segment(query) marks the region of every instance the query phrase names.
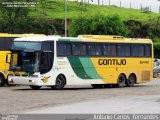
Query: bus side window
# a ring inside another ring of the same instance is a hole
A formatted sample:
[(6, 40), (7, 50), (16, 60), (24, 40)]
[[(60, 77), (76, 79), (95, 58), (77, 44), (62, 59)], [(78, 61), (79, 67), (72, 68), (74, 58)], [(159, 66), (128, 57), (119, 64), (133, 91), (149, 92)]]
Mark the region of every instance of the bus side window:
[(73, 44), (72, 48), (73, 46), (72, 51), (73, 49), (73, 55), (75, 56), (79, 56), (81, 53), (80, 48), (80, 44)]
[(131, 52), (132, 50), (132, 56), (137, 57), (143, 57), (144, 55), (144, 51), (145, 53), (144, 49), (144, 45), (132, 45), (131, 49), (132, 48)]
[(151, 57), (151, 45), (145, 45), (145, 56), (147, 57)]
[(60, 56), (71, 56), (72, 55), (71, 48), (71, 44), (69, 43), (58, 43), (57, 50), (57, 55)]
[(39, 70), (41, 74), (43, 74), (47, 72), (48, 71), (48, 67), (49, 67), (47, 63), (48, 60), (47, 55), (46, 53), (41, 53), (40, 59), (40, 63), (39, 67), (40, 65)]
[(42, 64), (45, 64), (45, 57), (43, 52), (41, 55), (40, 63)]
[(86, 56), (87, 54), (87, 49), (85, 48), (87, 48), (86, 44), (76, 43), (77, 44), (73, 44), (73, 46), (72, 50), (73, 56)]
[(130, 53), (131, 53), (130, 49), (130, 45), (127, 45), (123, 44), (121, 45), (117, 45), (117, 52), (119, 57), (127, 57), (131, 56)]
[(92, 56), (102, 56), (102, 45), (100, 44), (90, 44), (89, 46), (88, 44), (89, 55)]
[(104, 45), (104, 47), (103, 51), (105, 56), (116, 56), (116, 45), (109, 44), (111, 45), (108, 44), (106, 45)]
[(40, 57), (40, 73), (42, 73), (42, 74), (47, 72), (50, 71), (53, 65), (53, 52), (49, 52), (45, 53), (42, 53)]

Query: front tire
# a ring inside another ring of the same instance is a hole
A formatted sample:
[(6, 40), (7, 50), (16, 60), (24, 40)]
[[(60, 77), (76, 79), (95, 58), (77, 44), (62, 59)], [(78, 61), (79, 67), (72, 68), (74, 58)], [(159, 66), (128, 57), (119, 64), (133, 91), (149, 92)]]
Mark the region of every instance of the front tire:
[(0, 74), (0, 87), (4, 86), (5, 84), (5, 80), (3, 76), (3, 75)]
[(66, 84), (66, 81), (64, 77), (63, 76), (59, 76), (56, 78), (56, 82), (55, 86), (51, 86), (52, 89), (56, 89), (59, 90), (63, 89)]
[(124, 76), (126, 75), (120, 74), (117, 81), (117, 87), (121, 88), (124, 87), (125, 87), (126, 77)]
[(36, 86), (30, 85), (30, 86), (33, 90), (37, 90), (41, 88), (43, 86)]
[(136, 76), (134, 74), (130, 74), (127, 81), (126, 82), (126, 86), (129, 87), (133, 87), (136, 81)]

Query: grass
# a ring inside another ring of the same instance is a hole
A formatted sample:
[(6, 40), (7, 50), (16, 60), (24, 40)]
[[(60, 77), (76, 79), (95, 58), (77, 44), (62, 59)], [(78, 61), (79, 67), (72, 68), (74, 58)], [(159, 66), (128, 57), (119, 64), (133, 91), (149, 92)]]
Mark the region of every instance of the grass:
[[(100, 6), (96, 5), (87, 4), (85, 10), (85, 6), (81, 7), (79, 2), (67, 2), (67, 18), (72, 19), (74, 19), (78, 17), (85, 16), (90, 16), (95, 14), (110, 15), (116, 14), (120, 16), (122, 20), (134, 19), (136, 20), (145, 21), (143, 22), (149, 21), (155, 19), (157, 19), (160, 15), (156, 13), (149, 12), (145, 12), (140, 10), (125, 8), (121, 8), (116, 6), (98, 5)], [(44, 10), (45, 12), (45, 16), (46, 18), (55, 19), (64, 19), (64, 0), (47, 0), (47, 2), (46, 6)], [(31, 8), (30, 15), (36, 17), (42, 15), (43, 11), (41, 4), (39, 4), (35, 7), (37, 8)]]

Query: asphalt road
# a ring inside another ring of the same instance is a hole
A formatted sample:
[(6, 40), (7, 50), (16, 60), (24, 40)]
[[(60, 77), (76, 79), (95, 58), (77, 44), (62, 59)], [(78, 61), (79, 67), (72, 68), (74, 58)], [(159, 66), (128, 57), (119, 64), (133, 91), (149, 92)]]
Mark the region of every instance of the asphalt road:
[[(136, 85), (135, 87), (116, 88), (112, 88), (94, 89), (89, 86), (85, 86), (85, 88), (80, 87), (78, 88), (66, 88), (63, 90), (52, 90), (49, 88), (43, 88), (39, 90), (33, 90), (29, 88), (31, 87), (25, 86), (0, 87), (0, 112), (1, 114), (6, 113), (16, 113), (14, 114), (23, 113), (94, 113), (98, 112), (105, 113), (123, 113), (129, 111), (128, 113), (135, 113), (136, 111), (137, 106), (138, 106), (141, 113), (160, 113), (160, 79), (154, 79), (153, 81), (149, 83)], [(100, 104), (99, 106), (99, 103), (106, 103), (104, 104)], [(101, 107), (100, 105), (105, 105)], [(106, 105), (107, 107), (104, 106)]]

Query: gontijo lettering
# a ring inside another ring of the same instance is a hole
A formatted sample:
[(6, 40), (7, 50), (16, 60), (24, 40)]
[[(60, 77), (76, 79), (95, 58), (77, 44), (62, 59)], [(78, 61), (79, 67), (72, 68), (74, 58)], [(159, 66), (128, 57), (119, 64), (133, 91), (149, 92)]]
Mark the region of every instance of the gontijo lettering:
[(118, 59), (120, 60), (116, 59), (99, 59), (98, 62), (99, 65), (126, 65), (126, 59)]

